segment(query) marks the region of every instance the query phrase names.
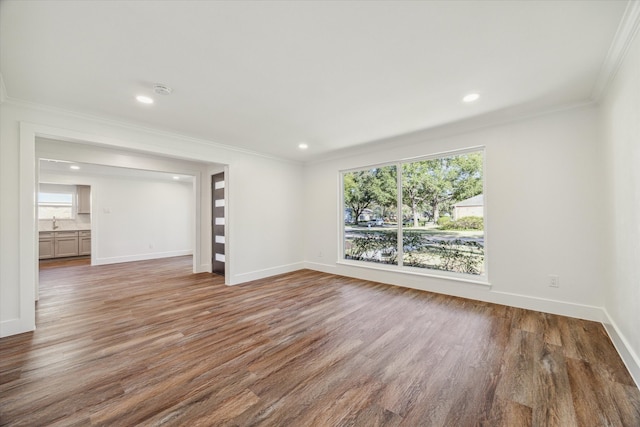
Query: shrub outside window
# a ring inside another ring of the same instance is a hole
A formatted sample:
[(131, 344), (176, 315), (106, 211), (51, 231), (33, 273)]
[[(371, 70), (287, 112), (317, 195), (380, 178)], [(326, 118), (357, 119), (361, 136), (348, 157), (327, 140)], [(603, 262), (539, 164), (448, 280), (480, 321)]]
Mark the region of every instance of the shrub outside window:
[(483, 276), (486, 270), (484, 223), (485, 218), (483, 169), (484, 165), (484, 148), (472, 148), (413, 160), (342, 172), (342, 197), (344, 214), (343, 241), (343, 259), (348, 260), (389, 265), (395, 268)]

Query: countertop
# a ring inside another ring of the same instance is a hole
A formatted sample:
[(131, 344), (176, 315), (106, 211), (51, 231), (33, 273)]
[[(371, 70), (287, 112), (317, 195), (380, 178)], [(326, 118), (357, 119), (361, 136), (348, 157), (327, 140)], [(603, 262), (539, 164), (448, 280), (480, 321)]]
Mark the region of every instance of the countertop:
[(91, 229), (89, 228), (68, 228), (60, 229), (62, 228), (58, 228), (55, 230), (51, 230), (53, 229), (48, 230), (40, 229), (39, 232), (57, 232), (76, 231), (91, 231)]

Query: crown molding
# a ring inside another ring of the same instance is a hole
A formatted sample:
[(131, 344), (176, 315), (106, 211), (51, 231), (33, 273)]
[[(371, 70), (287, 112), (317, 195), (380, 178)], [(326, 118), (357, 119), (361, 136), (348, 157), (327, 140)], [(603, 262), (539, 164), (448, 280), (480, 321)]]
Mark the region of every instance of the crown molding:
[(121, 128), (137, 132), (141, 132), (154, 135), (160, 137), (174, 139), (210, 148), (217, 148), (222, 150), (254, 156), (299, 166), (301, 162), (234, 146), (224, 144), (209, 140), (187, 136), (185, 135), (143, 126), (129, 122), (121, 121), (100, 116), (74, 111), (52, 106), (9, 97), (5, 94), (5, 98), (2, 102), (16, 107), (41, 111), (55, 114), (59, 114), (83, 120), (93, 121), (102, 124)]
[(613, 40), (606, 57), (601, 67), (600, 72), (591, 93), (591, 98), (594, 102), (598, 102), (602, 97), (608, 87), (614, 79), (627, 54), (628, 50), (640, 28), (640, 0), (630, 0), (628, 3)]

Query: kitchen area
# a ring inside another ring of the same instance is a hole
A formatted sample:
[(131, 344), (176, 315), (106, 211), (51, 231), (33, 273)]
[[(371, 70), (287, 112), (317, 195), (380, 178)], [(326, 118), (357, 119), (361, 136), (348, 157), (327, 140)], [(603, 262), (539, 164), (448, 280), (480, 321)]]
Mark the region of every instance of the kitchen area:
[(40, 139), (37, 144), (39, 163), (37, 178), (37, 219), (36, 223), (39, 267), (49, 268), (71, 264), (88, 264), (94, 266), (159, 258), (192, 255), (199, 238), (196, 229), (200, 222), (197, 212), (197, 196), (211, 189), (207, 187), (198, 188), (195, 177), (209, 173), (209, 165), (95, 147), (70, 142)]
[(74, 257), (91, 257), (91, 187), (87, 185), (70, 185), (41, 183), (39, 186), (38, 199), (39, 260)]

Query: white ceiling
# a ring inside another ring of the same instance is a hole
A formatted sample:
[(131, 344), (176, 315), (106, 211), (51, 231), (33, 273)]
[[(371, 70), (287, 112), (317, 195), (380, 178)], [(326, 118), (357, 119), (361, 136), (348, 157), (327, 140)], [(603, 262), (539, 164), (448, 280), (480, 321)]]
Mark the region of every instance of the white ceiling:
[[(324, 156), (329, 152), (417, 130), (432, 128), (488, 114), (526, 115), (590, 100), (628, 2), (615, 0), (597, 1), (298, 1), (245, 2), (241, 1), (0, 1), (0, 68), (9, 100), (32, 102), (141, 125), (281, 157), (303, 161)], [(136, 94), (152, 95), (152, 84), (160, 82), (175, 89), (171, 96), (155, 96), (155, 105), (143, 106), (133, 99)], [(480, 100), (472, 104), (460, 103), (463, 94), (480, 92)], [(296, 149), (299, 142), (307, 142), (310, 148), (304, 152)]]

